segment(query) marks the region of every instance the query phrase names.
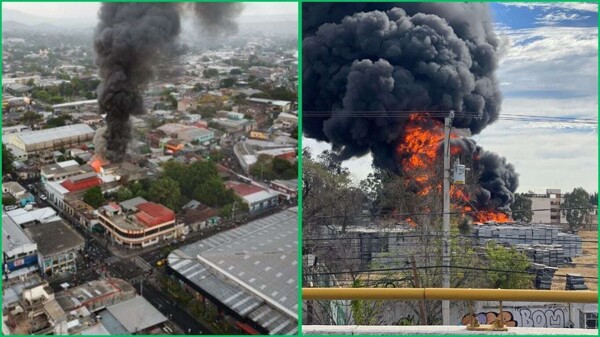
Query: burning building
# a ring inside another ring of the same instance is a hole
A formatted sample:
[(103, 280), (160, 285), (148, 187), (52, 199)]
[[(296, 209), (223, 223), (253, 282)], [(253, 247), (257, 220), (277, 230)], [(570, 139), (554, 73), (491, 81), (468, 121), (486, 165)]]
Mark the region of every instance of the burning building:
[(496, 220), (509, 220), (510, 208), (518, 182), (518, 175), (505, 158), (480, 148), (470, 137), (498, 119), (502, 97), (495, 74), (501, 49), (500, 40), (494, 32), (487, 4), (462, 3), (305, 3), (303, 14), (303, 84), (303, 124), (305, 136), (330, 143), (337, 158), (343, 160), (372, 153), (374, 166), (404, 176), (408, 189), (419, 195), (426, 195), (441, 188), (441, 171), (435, 171), (442, 158), (443, 121), (450, 111), (456, 112), (452, 121), (451, 154), (469, 162), (476, 181), (467, 188), (453, 188), (452, 196), (475, 221)]

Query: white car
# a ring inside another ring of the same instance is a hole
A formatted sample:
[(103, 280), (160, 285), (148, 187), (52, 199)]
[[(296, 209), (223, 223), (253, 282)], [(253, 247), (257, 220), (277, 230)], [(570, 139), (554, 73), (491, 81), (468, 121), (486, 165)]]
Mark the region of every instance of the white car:
[(46, 199), (47, 201), (47, 196), (43, 194), (41, 194), (40, 197), (40, 199), (45, 201)]
[(10, 206), (6, 206), (3, 208), (7, 211), (11, 211), (19, 208), (19, 206), (15, 205), (8, 205)]

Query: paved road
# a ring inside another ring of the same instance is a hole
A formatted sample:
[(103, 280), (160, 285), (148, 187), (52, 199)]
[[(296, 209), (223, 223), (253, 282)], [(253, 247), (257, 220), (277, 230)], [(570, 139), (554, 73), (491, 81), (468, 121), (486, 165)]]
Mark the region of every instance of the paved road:
[[(211, 329), (195, 320), (194, 318), (167, 298), (166, 297), (163, 292), (147, 282), (143, 282), (143, 297), (145, 298), (173, 322), (179, 326), (186, 334), (191, 334), (195, 335), (202, 334), (213, 334)], [(140, 291), (140, 286), (138, 283), (137, 287)]]

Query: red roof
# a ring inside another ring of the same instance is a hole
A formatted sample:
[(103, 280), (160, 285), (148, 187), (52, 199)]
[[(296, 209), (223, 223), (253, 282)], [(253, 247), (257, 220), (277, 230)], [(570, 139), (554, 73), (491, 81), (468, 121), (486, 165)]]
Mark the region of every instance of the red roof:
[(257, 186), (238, 182), (226, 182), (226, 187), (230, 189), (233, 189), (236, 194), (240, 196), (246, 196), (264, 191), (265, 190)]
[(152, 227), (171, 221), (175, 219), (175, 213), (170, 209), (162, 205), (151, 202), (147, 202), (136, 205), (136, 207), (139, 211), (136, 215), (137, 219), (143, 224), (148, 227)]
[(102, 182), (100, 178), (96, 176), (95, 176), (75, 181), (68, 179), (61, 183), (62, 186), (71, 192), (76, 192), (88, 189), (92, 187), (99, 186)]

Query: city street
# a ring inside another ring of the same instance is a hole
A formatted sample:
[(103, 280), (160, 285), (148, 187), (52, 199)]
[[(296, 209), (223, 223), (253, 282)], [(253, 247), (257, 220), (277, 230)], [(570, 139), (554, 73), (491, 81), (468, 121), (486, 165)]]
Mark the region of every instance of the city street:
[(173, 322), (179, 326), (186, 334), (212, 334), (211, 330), (207, 327), (198, 322), (190, 315), (173, 302), (166, 297), (163, 292), (147, 282), (143, 282), (143, 293), (139, 283), (136, 287), (142, 294), (145, 299), (146, 299)]

